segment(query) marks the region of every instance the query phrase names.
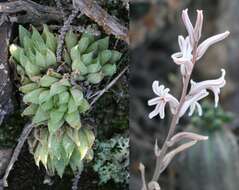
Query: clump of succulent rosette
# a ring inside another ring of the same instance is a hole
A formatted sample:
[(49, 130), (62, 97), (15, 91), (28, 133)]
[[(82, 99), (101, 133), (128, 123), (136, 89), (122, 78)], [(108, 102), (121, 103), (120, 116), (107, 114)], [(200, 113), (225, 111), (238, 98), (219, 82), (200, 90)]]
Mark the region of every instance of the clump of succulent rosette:
[(21, 115), (28, 116), (32, 119), (32, 123), (36, 126), (32, 135), (29, 141), (30, 145), (30, 149), (34, 156), (37, 166), (41, 162), (49, 172), (53, 173), (57, 171), (58, 175), (62, 176), (67, 165), (70, 165), (73, 170), (79, 169), (82, 165), (85, 158), (92, 158), (92, 146), (95, 138), (91, 128), (86, 124), (82, 124), (81, 117), (89, 110), (90, 105), (86, 97), (87, 86), (98, 84), (106, 77), (114, 75), (117, 68), (116, 63), (121, 57), (121, 53), (114, 50), (109, 50), (109, 37), (101, 38), (97, 38), (89, 33), (77, 34), (72, 31), (68, 32), (65, 39), (65, 45), (63, 53), (63, 59), (61, 63), (56, 62), (57, 35), (51, 32), (47, 25), (43, 25), (43, 32), (39, 33), (37, 29), (32, 26), (30, 31), (19, 25), (19, 45), (14, 44), (10, 45), (11, 61), (15, 63), (18, 75), (21, 77), (19, 91), (23, 93), (23, 101), (27, 106)]

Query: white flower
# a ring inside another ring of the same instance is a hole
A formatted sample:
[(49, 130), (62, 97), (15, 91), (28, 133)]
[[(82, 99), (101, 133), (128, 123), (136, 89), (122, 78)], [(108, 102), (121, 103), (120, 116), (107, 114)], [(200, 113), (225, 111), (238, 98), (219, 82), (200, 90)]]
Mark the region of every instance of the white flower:
[(202, 114), (202, 110), (201, 105), (197, 102), (204, 98), (209, 94), (207, 91), (208, 90), (203, 89), (201, 90), (196, 93), (192, 95), (190, 95), (190, 94), (186, 96), (185, 101), (181, 108), (179, 112), (179, 117), (181, 117), (185, 114), (189, 107), (190, 109), (189, 114), (187, 115), (191, 116), (194, 112), (197, 107), (197, 109), (200, 117)]
[(226, 38), (230, 33), (231, 32), (227, 31), (226, 32), (219, 34), (213, 36), (207, 39), (200, 44), (197, 49), (197, 60), (199, 60), (204, 54), (209, 47), (214, 44)]
[(159, 83), (158, 81), (154, 81), (152, 85), (153, 92), (159, 97), (157, 97), (152, 99), (148, 101), (148, 105), (150, 106), (154, 105), (156, 106), (154, 110), (149, 114), (149, 118), (151, 119), (157, 115), (159, 114), (159, 115), (162, 120), (165, 116), (165, 107), (167, 103), (169, 103), (170, 109), (173, 115), (174, 113), (175, 115), (179, 102), (178, 104), (178, 100), (170, 94), (169, 93), (170, 90), (169, 89), (164, 87), (164, 85), (160, 85), (159, 87)]
[(186, 10), (183, 10), (182, 15), (182, 19), (187, 30), (190, 40), (191, 46), (193, 47), (199, 40), (201, 36), (202, 27), (203, 21), (203, 15), (202, 10), (197, 10), (197, 17), (195, 27), (193, 27), (193, 26), (188, 15), (188, 9), (184, 9)]
[[(202, 10), (197, 10), (197, 17), (195, 27), (193, 27), (193, 26), (188, 15), (188, 9), (184, 9), (182, 13), (182, 19), (187, 30), (192, 48), (198, 43), (201, 37), (201, 34), (203, 22), (203, 14)], [(207, 39), (198, 46), (197, 51), (197, 55), (196, 59), (199, 60), (204, 54), (209, 47), (214, 44), (226, 38), (231, 33), (228, 31), (225, 32), (217, 35), (215, 35)]]
[(195, 94), (204, 89), (206, 89), (211, 90), (214, 94), (215, 103), (215, 107), (219, 106), (218, 105), (219, 100), (220, 88), (224, 87), (226, 83), (225, 79), (225, 75), (226, 73), (224, 69), (221, 69), (222, 74), (220, 78), (212, 80), (208, 80), (200, 82), (197, 83), (192, 80), (191, 81), (191, 88), (189, 92), (189, 94)]
[(178, 39), (179, 46), (180, 48), (180, 52), (175, 53), (171, 56), (175, 63), (179, 65), (180, 65), (182, 75), (187, 75), (191, 74), (192, 68), (193, 68), (192, 59), (192, 48), (189, 39), (189, 37), (184, 38), (183, 36), (179, 36)]

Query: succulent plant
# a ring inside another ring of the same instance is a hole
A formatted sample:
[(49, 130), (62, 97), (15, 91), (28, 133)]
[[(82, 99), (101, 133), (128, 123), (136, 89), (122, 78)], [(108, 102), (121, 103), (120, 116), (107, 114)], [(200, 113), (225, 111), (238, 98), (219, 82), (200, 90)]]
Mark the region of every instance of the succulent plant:
[(68, 163), (73, 171), (81, 170), (83, 166), (83, 158), (90, 161), (93, 157), (93, 151), (91, 148), (94, 142), (95, 137), (92, 131), (86, 127), (82, 127), (79, 129), (74, 129), (65, 125), (62, 130), (58, 130), (55, 134), (50, 134), (47, 128), (38, 128), (34, 130), (34, 134), (32, 136), (28, 141), (30, 149), (30, 151), (34, 154), (34, 158), (37, 165), (41, 162), (50, 174), (54, 174), (55, 170), (61, 178)]
[[(28, 116), (32, 119), (32, 123), (36, 126), (35, 131), (30, 143), (31, 151), (34, 155), (35, 161), (38, 166), (40, 161), (50, 173), (56, 171), (61, 177), (64, 172), (65, 167), (70, 164), (73, 170), (82, 165), (82, 161), (85, 157), (92, 158), (92, 152), (91, 148), (94, 141), (94, 133), (86, 126), (81, 124), (81, 116), (91, 107), (85, 96), (88, 84), (92, 85), (100, 83), (104, 77), (113, 75), (116, 71), (116, 63), (121, 57), (121, 53), (113, 50), (109, 50), (109, 37), (98, 39), (90, 34), (84, 33), (80, 36), (71, 30), (67, 34), (65, 40), (65, 45), (62, 63), (57, 63), (56, 58), (57, 37), (54, 33), (50, 32), (47, 25), (43, 25), (43, 31), (41, 34), (32, 26), (31, 32), (26, 29), (22, 26), (19, 26), (19, 45), (13, 44), (10, 47), (11, 59), (16, 65), (17, 72), (21, 77), (21, 86), (18, 90), (23, 93), (23, 101), (27, 106), (21, 115)], [(63, 64), (65, 69), (59, 69)]]

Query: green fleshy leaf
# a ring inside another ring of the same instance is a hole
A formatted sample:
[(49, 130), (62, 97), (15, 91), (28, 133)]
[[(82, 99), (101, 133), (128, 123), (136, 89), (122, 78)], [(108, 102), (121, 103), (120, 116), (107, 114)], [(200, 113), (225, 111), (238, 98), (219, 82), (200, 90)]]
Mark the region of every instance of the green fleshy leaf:
[(20, 87), (19, 90), (20, 91), (25, 94), (30, 92), (40, 87), (38, 85), (37, 83), (30, 83), (28, 84), (27, 84), (23, 86)]
[(29, 37), (31, 37), (31, 33), (27, 30), (21, 25), (19, 27), (19, 38), (20, 44), (23, 48), (24, 44), (24, 41), (25, 37), (31, 38)]
[(23, 52), (23, 49), (20, 47), (14, 44), (11, 44), (9, 48), (10, 53), (17, 62), (20, 63), (20, 56)]
[(100, 39), (97, 41), (100, 52), (101, 51), (105, 50), (109, 48), (109, 37), (104, 37), (106, 38)]
[(39, 104), (43, 104), (42, 103), (47, 101), (51, 99), (50, 92), (49, 90), (45, 90), (41, 92), (39, 98)]
[(67, 87), (64, 86), (58, 82), (57, 82), (53, 84), (52, 83), (50, 90), (50, 95), (53, 96), (57, 94), (59, 94), (67, 90)]
[(31, 63), (36, 64), (36, 58), (35, 54), (31, 51), (27, 51), (27, 55)]
[(52, 109), (53, 107), (53, 99), (52, 98), (40, 105), (40, 106), (44, 111), (48, 111)]
[(65, 132), (62, 142), (62, 144), (67, 155), (67, 158), (70, 158), (74, 150), (75, 146), (75, 144)]
[(30, 104), (29, 106), (25, 108), (22, 114), (22, 116), (28, 116), (35, 115), (36, 111), (37, 113), (38, 105), (36, 104)]
[(70, 52), (73, 47), (76, 46), (77, 42), (78, 42), (78, 38), (76, 34), (74, 33), (73, 32), (71, 28), (67, 33), (65, 38), (65, 42), (68, 52)]
[(80, 140), (78, 134), (79, 129), (73, 128), (68, 127), (66, 130), (67, 135), (68, 135), (73, 142), (78, 146), (80, 146)]
[(78, 109), (78, 107), (75, 102), (72, 96), (71, 95), (68, 103), (68, 113), (76, 112)]
[(68, 103), (70, 97), (70, 93), (67, 91), (60, 93), (59, 96), (59, 104), (64, 104)]
[(48, 122), (48, 127), (50, 134), (52, 134), (56, 132), (59, 128), (62, 128), (60, 127), (64, 124), (64, 120), (63, 119), (58, 122), (55, 123), (54, 121), (50, 119)]
[(46, 66), (45, 59), (43, 55), (37, 50), (36, 51), (35, 59), (36, 65), (37, 65), (43, 68), (47, 67)]
[(81, 91), (77, 89), (71, 89), (70, 91), (73, 98), (77, 106), (81, 105), (83, 99), (83, 95), (82, 91)]
[(39, 143), (37, 146), (37, 147), (34, 153), (34, 159), (37, 166), (39, 167), (40, 159), (41, 161), (40, 154), (42, 149), (42, 145)]
[(58, 95), (54, 95), (53, 98), (53, 103), (55, 107), (58, 106), (59, 100), (59, 96)]
[(23, 99), (24, 103), (30, 103), (39, 104), (39, 99), (40, 93), (45, 89), (41, 88), (37, 88), (39, 89), (36, 89), (28, 93), (29, 94), (24, 95)]
[(87, 81), (93, 84), (97, 84), (102, 81), (103, 77), (103, 75), (100, 71), (99, 73), (92, 73), (87, 75)]
[(75, 148), (72, 154), (70, 161), (70, 165), (72, 170), (75, 171), (79, 171), (77, 170), (82, 171), (83, 169), (83, 164), (80, 153), (77, 148)]
[(44, 27), (42, 35), (44, 40), (45, 40), (46, 45), (52, 52), (56, 52), (57, 42), (57, 40), (53, 33), (50, 32), (48, 26), (44, 24), (43, 23), (43, 27)]
[(106, 64), (102, 67), (102, 71), (105, 76), (112, 76), (116, 73), (117, 69), (116, 64)]
[(89, 149), (85, 157), (86, 160), (88, 161), (92, 161), (94, 156), (94, 151), (91, 149)]
[(27, 51), (26, 53), (30, 52), (28, 51), (33, 51), (34, 47), (34, 45), (31, 39), (29, 38), (31, 37), (25, 36), (23, 42), (24, 46), (23, 44), (24, 49)]
[(84, 98), (82, 101), (81, 105), (79, 105), (78, 110), (80, 113), (85, 113), (88, 109), (89, 111), (90, 105), (86, 99)]
[(40, 70), (41, 70), (39, 66), (33, 64), (28, 61), (28, 62), (25, 63), (25, 70), (26, 72), (29, 77), (36, 76), (40, 74)]
[(85, 37), (81, 37), (80, 41), (78, 43), (78, 47), (79, 51), (81, 54), (85, 52), (90, 43), (90, 40), (89, 39)]
[(52, 123), (57, 123), (63, 119), (64, 114), (65, 113), (57, 110), (51, 110), (50, 115), (50, 119)]
[(79, 133), (78, 133), (80, 141), (81, 142), (79, 147), (78, 148), (79, 152), (80, 150), (81, 159), (85, 159), (84, 158), (87, 153), (89, 149), (90, 148), (88, 144), (88, 140), (86, 135), (83, 130), (79, 130)]
[(30, 81), (24, 82), (25, 78), (26, 80), (25, 72), (24, 68), (18, 64), (16, 66), (17, 73), (20, 75), (21, 79), (21, 83), (24, 84), (26, 84)]
[(56, 72), (52, 69), (48, 69), (47, 74), (49, 76), (60, 79), (62, 78), (62, 75), (61, 74)]
[(80, 116), (78, 111), (75, 112), (69, 113), (68, 112), (65, 116), (65, 119), (68, 124), (72, 127), (78, 129), (82, 126), (81, 125)]
[(122, 53), (121, 53), (117, 51), (113, 50), (114, 51), (110, 51), (112, 52), (112, 56), (110, 60), (111, 63), (114, 63), (120, 60), (122, 56)]
[(47, 48), (43, 39), (40, 34), (35, 27), (32, 26), (32, 32), (33, 30), (31, 38), (34, 44), (34, 45), (38, 50), (39, 51), (44, 54), (46, 52), (46, 48)]
[(102, 68), (99, 60), (97, 60), (96, 63), (90, 64), (87, 66), (88, 72), (89, 73), (96, 73), (100, 71), (101, 69)]
[(28, 75), (29, 76), (35, 76), (39, 74), (40, 74), (40, 67), (31, 63), (30, 61), (25, 55), (23, 51), (21, 51), (20, 54), (20, 64), (24, 67), (26, 72)]
[(94, 35), (93, 35), (90, 33), (83, 33), (81, 37), (82, 38), (88, 38), (88, 39), (90, 43), (94, 42), (95, 38)]
[(40, 86), (45, 87), (49, 87), (56, 82), (60, 80), (59, 79), (54, 77), (48, 76), (50, 75), (44, 75), (40, 80)]
[(82, 55), (82, 61), (84, 64), (85, 65), (90, 65), (88, 64), (92, 63), (94, 56), (94, 52), (92, 52)]
[(96, 41), (92, 43), (87, 49), (85, 53), (97, 52), (99, 49), (99, 45), (98, 41)]
[(83, 128), (81, 129), (87, 138), (88, 146), (91, 147), (93, 146), (95, 140), (95, 136), (92, 130), (91, 130), (87, 128)]
[[(65, 49), (64, 48), (63, 54), (63, 58), (65, 62), (69, 65), (72, 63), (71, 58), (67, 50)], [(70, 51), (69, 50), (69, 52), (70, 52)]]
[(45, 61), (48, 66), (55, 65), (56, 65), (56, 57), (54, 53), (49, 49), (48, 50), (47, 48), (46, 53)]
[(60, 112), (66, 112), (68, 108), (68, 104), (67, 103), (65, 104), (61, 104), (58, 108), (57, 110)]
[(54, 164), (58, 175), (62, 178), (64, 173), (65, 167), (66, 167), (65, 162), (63, 159), (57, 160), (58, 159), (54, 159)]
[(39, 154), (40, 160), (46, 169), (47, 169), (48, 154), (48, 150), (46, 146), (41, 146), (41, 148)]
[(64, 86), (69, 87), (71, 87), (71, 83), (70, 83), (69, 79), (64, 78), (60, 80), (59, 83)]
[(99, 57), (100, 55), (100, 63), (103, 65), (108, 62), (109, 62), (110, 58), (111, 60), (112, 55), (111, 50), (102, 50), (104, 51), (100, 52)]
[(75, 59), (72, 64), (72, 70), (75, 71), (75, 70), (79, 71), (81, 75), (84, 75), (88, 73), (88, 69), (87, 68), (84, 64), (80, 59)]
[(53, 161), (50, 156), (48, 159), (47, 165), (47, 169), (50, 175), (54, 175), (55, 171), (55, 166)]
[(60, 136), (55, 135), (57, 134), (50, 134), (49, 137), (48, 143), (48, 147), (50, 154), (51, 159), (53, 159), (55, 156), (58, 160), (59, 159), (61, 158), (62, 150), (63, 148), (61, 143), (62, 139), (62, 137)]
[(79, 49), (79, 45), (77, 45), (73, 47), (70, 52), (71, 60), (73, 61), (79, 59), (80, 59), (81, 55)]
[(24, 51), (20, 51), (20, 62), (21, 66), (25, 68), (27, 62), (31, 62), (30, 61), (26, 55), (25, 55)]
[(33, 121), (31, 121), (35, 124), (45, 121), (49, 119), (49, 114), (40, 107), (37, 109), (37, 111), (34, 117), (33, 116)]

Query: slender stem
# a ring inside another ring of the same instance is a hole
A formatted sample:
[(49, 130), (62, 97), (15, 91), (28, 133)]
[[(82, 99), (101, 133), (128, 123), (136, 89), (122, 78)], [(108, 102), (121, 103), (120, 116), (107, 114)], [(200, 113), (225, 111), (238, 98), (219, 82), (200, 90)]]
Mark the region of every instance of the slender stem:
[[(170, 126), (168, 134), (161, 149), (159, 156), (157, 156), (156, 161), (156, 165), (152, 180), (150, 181), (158, 181), (158, 180), (160, 176), (160, 170), (162, 161), (166, 153), (168, 148), (167, 143), (173, 135), (174, 135), (177, 123), (179, 119), (179, 114), (182, 107), (185, 101), (185, 98), (187, 94), (187, 91), (189, 83), (191, 77), (191, 73), (187, 75), (186, 76), (183, 81), (183, 88), (180, 99), (176, 114), (174, 115), (173, 116)], [(194, 66), (196, 62), (196, 58), (197, 42), (193, 49), (193, 56), (192, 60), (193, 66)]]
[(22, 133), (18, 140), (18, 143), (12, 155), (12, 157), (7, 168), (2, 180), (3, 180), (3, 184), (5, 188), (6, 187), (8, 186), (7, 180), (8, 176), (14, 165), (14, 164), (17, 160), (23, 146), (28, 137), (34, 126), (33, 124), (30, 124), (26, 125), (22, 132)]
[(127, 66), (119, 73), (120, 74), (116, 76), (105, 88), (98, 92), (97, 96), (96, 96), (90, 104), (92, 107), (93, 103), (94, 105), (96, 101), (106, 92), (120, 79), (123, 74), (127, 71), (129, 66)]

